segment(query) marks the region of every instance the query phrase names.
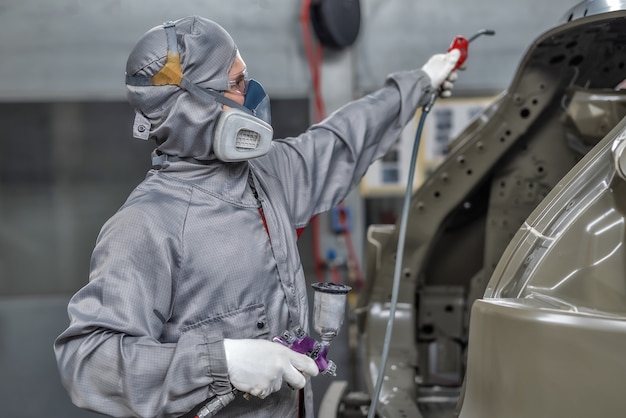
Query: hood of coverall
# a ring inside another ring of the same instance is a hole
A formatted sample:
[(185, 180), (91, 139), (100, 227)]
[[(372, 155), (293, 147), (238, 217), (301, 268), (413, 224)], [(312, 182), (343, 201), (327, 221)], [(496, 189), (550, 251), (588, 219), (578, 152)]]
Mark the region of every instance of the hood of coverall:
[[(156, 139), (158, 150), (165, 154), (202, 160), (212, 160), (217, 159), (213, 151), (213, 138), (215, 125), (222, 111), (222, 104), (214, 101), (201, 100), (177, 86), (135, 86), (127, 85), (127, 95), (129, 102), (134, 109), (144, 115), (151, 123), (149, 139)], [(221, 26), (210, 20), (197, 16), (189, 16), (174, 22), (183, 76), (195, 84), (209, 81), (223, 91), (228, 90), (228, 73), (235, 59), (237, 48), (232, 38)], [(126, 75), (152, 77), (162, 68), (166, 61), (168, 51), (166, 33), (162, 24), (151, 29), (141, 37), (131, 52), (127, 61)]]

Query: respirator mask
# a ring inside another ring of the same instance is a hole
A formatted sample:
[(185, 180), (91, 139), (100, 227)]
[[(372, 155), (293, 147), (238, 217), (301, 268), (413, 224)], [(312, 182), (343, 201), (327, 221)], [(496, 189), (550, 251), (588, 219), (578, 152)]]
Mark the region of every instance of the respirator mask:
[(244, 96), (244, 102), (243, 106), (220, 95), (215, 100), (230, 107), (222, 112), (216, 124), (213, 149), (219, 159), (226, 162), (234, 162), (247, 160), (259, 157), (269, 152), (273, 135), (273, 130), (271, 126), (270, 105), (269, 98), (260, 83), (252, 79), (247, 81)]
[[(176, 85), (202, 100), (216, 101), (230, 108), (222, 111), (216, 124), (213, 142), (213, 151), (220, 160), (227, 162), (245, 161), (265, 155), (269, 151), (273, 137), (273, 130), (271, 126), (270, 107), (269, 97), (260, 83), (252, 79), (246, 80), (246, 87), (244, 93), (244, 104), (242, 105), (228, 98), (211, 88), (211, 82), (195, 84), (188, 80), (182, 73), (174, 23), (168, 22), (162, 24), (166, 32), (168, 52), (165, 65), (152, 77), (126, 75), (126, 84), (137, 86), (151, 86)], [(141, 114), (137, 113), (133, 128), (133, 133), (136, 138), (148, 139), (150, 122)]]

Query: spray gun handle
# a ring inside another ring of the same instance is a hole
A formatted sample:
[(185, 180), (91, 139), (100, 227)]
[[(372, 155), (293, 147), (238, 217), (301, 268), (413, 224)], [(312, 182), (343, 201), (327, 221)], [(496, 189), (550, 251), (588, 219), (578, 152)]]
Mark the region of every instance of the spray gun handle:
[(469, 44), (477, 38), (483, 35), (491, 36), (495, 35), (495, 31), (490, 29), (482, 29), (477, 32), (468, 39), (462, 36), (456, 36), (448, 49), (448, 53), (454, 49), (458, 49), (460, 52), (460, 57), (455, 66), (453, 71), (459, 69), (465, 62), (468, 56), (468, 52)]
[(301, 327), (297, 327), (291, 330), (284, 331), (280, 336), (273, 337), (273, 341), (281, 344), (296, 352), (307, 356), (314, 360), (320, 373), (327, 375), (335, 375), (336, 367), (335, 363), (327, 358), (329, 344), (324, 342), (321, 343), (307, 335)]
[(466, 60), (468, 55), (468, 51), (469, 43), (468, 39), (462, 36), (456, 36), (448, 49), (448, 52), (453, 51), (451, 50), (458, 49), (460, 52), (460, 56), (453, 70), (453, 71), (458, 69), (464, 64)]

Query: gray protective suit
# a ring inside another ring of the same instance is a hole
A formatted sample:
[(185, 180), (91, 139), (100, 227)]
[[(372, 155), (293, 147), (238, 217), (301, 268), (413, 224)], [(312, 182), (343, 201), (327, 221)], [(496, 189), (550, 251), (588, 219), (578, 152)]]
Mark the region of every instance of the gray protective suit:
[[(389, 150), (417, 109), (427, 101), (431, 90), (429, 77), (421, 69), (391, 74), (382, 89), (348, 104), (297, 137), (274, 140), (269, 154), (245, 163), (222, 163), (211, 152), (213, 127), (222, 105), (203, 103), (176, 86), (129, 87), (129, 101), (152, 121), (151, 135), (163, 153), (195, 160), (167, 162), (159, 169), (152, 170), (100, 230), (91, 261), (89, 283), (75, 294), (68, 306), (71, 324), (57, 339), (54, 347), (61, 377), (75, 405), (115, 417), (178, 417), (217, 393), (231, 391), (222, 339), (259, 338), (269, 339), (299, 324), (308, 329), (307, 287), (296, 243), (296, 229), (305, 227), (312, 217), (337, 205), (361, 179), (371, 163)], [(196, 16), (176, 22), (183, 72), (195, 82), (225, 78), (237, 49), (228, 35), (214, 23)], [(299, 392), (284, 388), (263, 400), (237, 398), (217, 415), (235, 417), (297, 417)], [(129, 58), (127, 73), (155, 74), (167, 53), (163, 27), (146, 32)], [(313, 417), (311, 389), (306, 384), (306, 417)], [(258, 193), (258, 202), (250, 188), (249, 173)], [(265, 216), (267, 233), (257, 207), (261, 204)]]

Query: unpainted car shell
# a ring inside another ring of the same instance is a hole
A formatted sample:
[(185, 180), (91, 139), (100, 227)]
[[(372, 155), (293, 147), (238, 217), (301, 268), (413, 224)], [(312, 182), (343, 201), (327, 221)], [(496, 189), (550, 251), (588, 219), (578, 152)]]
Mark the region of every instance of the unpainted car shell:
[[(605, 371), (623, 389), (626, 372), (623, 357), (626, 335), (622, 314), (626, 314), (624, 233), (625, 185), (606, 161), (613, 141), (623, 141), (623, 122), (610, 131), (626, 114), (624, 93), (614, 90), (626, 77), (626, 4), (620, 1), (616, 10), (606, 2), (587, 1), (567, 13), (563, 23), (541, 35), (528, 49), (509, 87), (455, 139), (445, 160), (412, 196), (393, 335), (386, 370), (379, 370), (391, 299), (398, 232), (394, 225), (374, 225), (368, 230), (367, 283), (359, 298), (357, 313), (362, 372), (370, 394), (379, 373), (386, 373), (376, 413), (385, 417), (420, 417), (431, 399), (455, 401), (468, 371), (460, 412), (461, 418), (585, 416), (586, 408), (567, 408), (568, 413), (556, 413), (554, 409), (571, 397), (592, 404), (614, 397), (615, 410), (626, 410), (626, 400), (598, 381)], [(539, 401), (536, 408), (523, 408), (519, 405)], [(571, 232), (555, 229), (556, 225), (572, 227)], [(568, 205), (572, 218), (568, 220), (563, 212)], [(588, 376), (594, 383), (577, 384)], [(570, 373), (556, 377), (569, 367)], [(554, 224), (551, 214), (561, 220)]]
[(563, 178), (523, 224), (505, 251), (488, 285), (484, 298), (475, 302), (472, 309), (465, 399), (460, 418), (497, 417), (621, 417), (626, 412), (626, 355), (626, 189), (626, 117)]

